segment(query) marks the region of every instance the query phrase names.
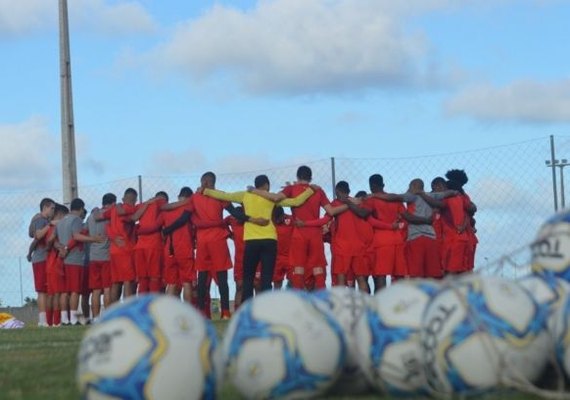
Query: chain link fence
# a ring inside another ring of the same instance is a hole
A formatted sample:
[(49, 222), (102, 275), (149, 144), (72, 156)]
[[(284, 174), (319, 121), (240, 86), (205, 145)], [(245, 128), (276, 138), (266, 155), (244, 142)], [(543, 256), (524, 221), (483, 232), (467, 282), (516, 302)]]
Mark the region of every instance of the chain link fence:
[[(476, 216), (479, 241), (476, 257), (476, 268), (482, 271), (515, 278), (526, 273), (530, 255), (527, 247), (540, 225), (554, 211), (552, 167), (546, 165), (545, 160), (553, 160), (551, 139), (546, 137), (519, 143), (456, 153), (446, 153), (416, 157), (363, 159), (334, 157), (305, 163), (313, 169), (313, 181), (321, 186), (332, 199), (335, 182), (342, 180), (349, 182), (353, 194), (360, 190), (368, 190), (368, 177), (376, 172), (383, 175), (388, 192), (401, 193), (406, 191), (409, 181), (415, 178), (423, 178), (427, 190), (432, 179), (437, 176), (443, 176), (447, 170), (454, 168), (464, 169), (470, 177), (465, 189), (477, 205), (478, 211)], [(26, 297), (34, 298), (32, 268), (25, 258), (30, 241), (26, 232), (30, 219), (38, 210), (41, 198), (50, 197), (57, 201), (61, 200), (61, 190), (0, 193), (0, 304), (4, 306), (20, 306)], [(166, 191), (173, 200), (182, 186), (198, 187), (201, 173), (180, 176), (138, 176), (95, 185), (81, 185), (79, 193), (89, 209), (100, 205), (102, 195), (107, 192), (116, 193), (119, 199), (128, 186), (138, 190), (142, 199), (148, 199), (160, 190)], [(233, 172), (214, 171), (218, 174), (217, 188), (227, 191), (242, 190), (253, 183), (254, 176), (262, 173), (267, 174), (272, 182), (272, 191), (276, 191), (287, 182), (295, 180), (297, 165), (257, 171)], [(561, 159), (570, 154), (570, 137), (556, 136), (554, 149)], [(561, 206), (564, 193), (560, 191), (560, 176), (565, 164), (560, 162), (554, 169), (557, 174), (556, 186)], [(379, 154), (382, 147), (378, 144)]]

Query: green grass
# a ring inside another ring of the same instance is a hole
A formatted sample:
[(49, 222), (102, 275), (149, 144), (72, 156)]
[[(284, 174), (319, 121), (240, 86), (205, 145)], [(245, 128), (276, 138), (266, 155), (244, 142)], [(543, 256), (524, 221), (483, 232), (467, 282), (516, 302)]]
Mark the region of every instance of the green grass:
[[(59, 400), (78, 399), (79, 395), (75, 380), (76, 358), (77, 352), (85, 327), (43, 328), (27, 327), (23, 329), (0, 331), (0, 399), (15, 400), (23, 399), (28, 400), (36, 400), (55, 399)], [(224, 399), (234, 399), (239, 397), (235, 390), (227, 384), (222, 387), (219, 398)], [(529, 400), (536, 397), (516, 394), (513, 395), (488, 396), (487, 399)], [(214, 323), (220, 338), (227, 326), (227, 322), (215, 321)], [(362, 396), (360, 399), (379, 399), (377, 395)], [(327, 397), (331, 398), (342, 399), (341, 397)]]

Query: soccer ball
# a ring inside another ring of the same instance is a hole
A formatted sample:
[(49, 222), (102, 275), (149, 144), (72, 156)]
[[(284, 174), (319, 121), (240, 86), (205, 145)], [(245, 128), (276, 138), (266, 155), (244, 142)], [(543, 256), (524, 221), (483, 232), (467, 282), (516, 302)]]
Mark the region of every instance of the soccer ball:
[(330, 390), (331, 393), (347, 395), (365, 393), (369, 388), (366, 378), (359, 364), (357, 355), (356, 330), (360, 319), (366, 310), (368, 296), (364, 296), (361, 292), (344, 287), (337, 286), (330, 289), (318, 291), (313, 295), (325, 303), (341, 326), (343, 330), (346, 341), (346, 360), (340, 376), (335, 384)]
[(422, 351), (420, 339), (420, 332), (423, 313), (430, 299), (439, 290), (439, 284), (430, 280), (419, 279), (399, 281), (384, 289), (371, 298), (367, 309), (355, 329), (355, 341), (358, 347), (357, 356), (360, 364), (369, 382), (376, 390), (397, 396), (424, 393), (426, 382), (422, 367)]
[(189, 305), (169, 296), (159, 295), (147, 295), (136, 298), (131, 298), (108, 309), (99, 321), (88, 330), (82, 340), (78, 356), (77, 380), (82, 397), (88, 399), (211, 399), (216, 395), (216, 378), (212, 358), (216, 342), (215, 330), (210, 323), (204, 320), (200, 314)]
[(553, 273), (558, 277), (570, 281), (570, 211), (563, 211), (556, 214), (546, 221), (539, 230), (537, 237), (531, 246), (532, 256), (532, 268), (533, 272), (549, 271)]
[(521, 286), (531, 293), (534, 299), (538, 304), (548, 306), (550, 315), (554, 314), (556, 309), (563, 304), (570, 290), (570, 283), (562, 279), (556, 277), (554, 274), (546, 272), (547, 273), (533, 273), (523, 277), (517, 281)]
[(425, 312), (421, 334), (424, 353), (424, 366), (429, 388), (436, 395), (455, 393), (465, 395), (478, 394), (500, 387), (511, 387), (535, 382), (545, 367), (552, 344), (547, 329), (548, 307), (537, 303), (527, 291), (515, 282), (495, 277), (470, 276), (448, 281), (430, 302)]
[(280, 398), (285, 399), (309, 398), (320, 395), (333, 384), (340, 373), (345, 360), (345, 345), (342, 329), (331, 314), (325, 309), (322, 303), (309, 294), (293, 291), (265, 292), (243, 304), (231, 320), (222, 343), (221, 349), (226, 377), (245, 398), (252, 399)]

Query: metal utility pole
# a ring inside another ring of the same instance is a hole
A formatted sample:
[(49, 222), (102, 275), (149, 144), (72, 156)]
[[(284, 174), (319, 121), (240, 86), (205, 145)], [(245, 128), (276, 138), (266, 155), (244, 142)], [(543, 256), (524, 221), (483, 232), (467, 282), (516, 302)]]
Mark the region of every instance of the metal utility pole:
[(78, 196), (76, 157), (72, 90), (69, 33), (67, 0), (59, 0), (59, 29), (60, 51), (60, 78), (61, 88), (60, 92), (61, 100), (61, 130), (62, 152), (62, 169), (63, 191), (63, 200), (64, 204), (69, 204), (73, 198)]
[(558, 210), (558, 197), (557, 193), (556, 174), (556, 165), (557, 161), (555, 155), (555, 151), (554, 136), (550, 134), (550, 143), (551, 155), (551, 159), (546, 161), (546, 165), (552, 169), (552, 181), (553, 191), (554, 209), (556, 213)]

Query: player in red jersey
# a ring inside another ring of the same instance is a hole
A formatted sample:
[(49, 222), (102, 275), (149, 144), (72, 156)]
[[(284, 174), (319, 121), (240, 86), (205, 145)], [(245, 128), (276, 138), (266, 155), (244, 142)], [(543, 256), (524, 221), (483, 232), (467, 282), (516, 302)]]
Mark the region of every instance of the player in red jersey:
[(342, 206), (339, 210), (345, 209), (335, 215), (332, 225), (332, 240), (331, 244), (332, 254), (332, 274), (336, 276), (336, 284), (339, 286), (345, 286), (347, 282), (347, 276), (352, 274), (356, 277), (360, 290), (367, 289), (365, 282), (369, 272), (367, 266), (365, 258), (365, 245), (363, 241), (359, 236), (359, 230), (362, 219), (349, 209), (345, 204), (348, 201), (353, 201), (349, 198), (350, 188), (348, 182), (344, 181), (340, 181), (336, 184), (335, 191), (337, 199), (332, 202), (332, 206), (336, 208)]
[(162, 234), (165, 239), (163, 252), (164, 256), (164, 281), (167, 286), (165, 293), (179, 297), (181, 289), (184, 301), (192, 304), (193, 289), (193, 285), (196, 281), (196, 273), (194, 261), (194, 231), (191, 221), (192, 207), (188, 202), (194, 192), (188, 187), (182, 187), (178, 196), (178, 201), (183, 203), (182, 205), (176, 204), (171, 204), (162, 206), (161, 220)]
[(467, 231), (469, 222), (469, 217), (466, 210), (468, 209), (467, 201), (462, 188), (467, 181), (467, 177), (463, 170), (451, 170), (445, 175), (449, 179), (444, 186), (448, 189), (458, 191), (461, 195), (445, 198), (440, 204), (434, 203), (429, 196), (420, 194), (429, 204), (437, 206), (441, 211), (443, 241), (442, 246), (442, 262), (445, 274), (457, 274), (465, 272), (469, 270), (467, 263), (468, 257), (468, 252), (469, 236)]
[[(218, 287), (220, 292), (222, 318), (227, 319), (231, 316), (229, 305), (228, 270), (233, 268), (227, 243), (228, 231), (223, 225), (223, 210), (229, 204), (212, 198), (196, 192), (190, 199), (194, 212), (193, 217), (215, 226), (204, 228), (197, 227), (196, 269), (198, 273), (198, 295), (199, 309), (204, 310), (207, 287), (208, 274), (211, 272), (216, 275)], [(205, 172), (201, 178), (201, 188), (215, 189), (216, 177), (213, 172)]]
[(63, 264), (63, 260), (59, 255), (59, 251), (54, 245), (56, 238), (56, 226), (63, 217), (69, 213), (68, 207), (60, 204), (56, 204), (54, 215), (51, 221), (49, 230), (46, 236), (46, 248), (48, 252), (46, 262), (47, 290), (47, 300), (48, 304), (47, 311), (47, 321), (48, 325), (58, 327), (61, 323), (60, 300), (60, 294), (66, 292), (65, 283), (65, 278)]
[[(449, 238), (446, 257), (444, 261), (446, 264), (446, 270), (451, 273), (459, 273), (473, 270), (475, 253), (476, 238), (474, 234), (471, 220), (476, 211), (476, 207), (462, 187), (468, 182), (468, 178), (464, 170), (453, 169), (446, 172), (447, 184), (448, 189), (457, 190), (460, 194), (456, 200), (448, 202), (444, 220), (445, 224), (445, 233)], [(463, 261), (458, 260), (463, 256)]]
[[(311, 271), (315, 281), (314, 289), (325, 289), (326, 270), (326, 259), (324, 255), (324, 245), (321, 228), (310, 226), (295, 226), (292, 233), (290, 251), (290, 262), (293, 269), (291, 277), (292, 287), (298, 289), (303, 289), (305, 285), (304, 279), (306, 271)], [(332, 206), (324, 191), (319, 188), (307, 201), (300, 206), (291, 208), (293, 218), (305, 221), (319, 220), (321, 206), (328, 213), (332, 213)], [(284, 188), (273, 201), (279, 201), (285, 198), (293, 198), (299, 195), (309, 187), (312, 179), (312, 170), (307, 166), (300, 166), (297, 171), (297, 182)]]
[[(373, 197), (369, 197), (359, 207), (353, 201), (345, 201), (349, 208), (362, 218), (373, 217), (370, 221), (374, 229), (374, 244), (376, 260), (372, 273), (375, 283), (375, 291), (385, 286), (387, 276), (397, 279), (408, 275), (408, 269), (405, 254), (405, 233), (406, 225), (401, 215), (407, 210), (401, 202), (389, 202)], [(369, 183), (372, 194), (379, 193), (385, 193), (383, 177), (377, 173), (369, 177)]]
[(30, 237), (37, 241), (34, 247), (34, 250), (31, 256), (35, 288), (37, 295), (37, 299), (39, 314), (38, 326), (47, 326), (46, 301), (47, 301), (46, 294), (47, 290), (46, 269), (47, 250), (46, 249), (46, 235), (49, 229), (50, 221), (54, 214), (55, 210), (55, 202), (51, 199), (45, 198), (40, 201), (40, 216), (36, 215), (30, 222), (29, 231)]
[[(231, 215), (229, 215), (223, 220), (230, 229), (231, 238), (234, 244), (234, 268), (233, 272), (234, 276), (234, 280), (236, 288), (234, 300), (234, 309), (237, 309), (241, 305), (243, 290), (243, 260), (245, 243), (244, 242), (244, 222)], [(240, 206), (235, 208), (243, 213), (243, 207)]]
[(134, 260), (136, 276), (138, 283), (138, 293), (144, 293), (148, 292), (155, 293), (159, 293), (162, 288), (163, 245), (160, 229), (158, 222), (162, 206), (168, 202), (168, 196), (165, 192), (161, 191), (156, 194), (154, 198), (136, 206), (136, 211), (131, 218), (133, 222), (139, 221), (136, 227), (137, 240), (134, 249)]
[(283, 285), (283, 281), (287, 276), (288, 280), (291, 272), (291, 267), (289, 258), (289, 254), (292, 234), (294, 225), (292, 217), (284, 212), (283, 206), (276, 206), (273, 211), (273, 221), (277, 231), (277, 255), (273, 279), (274, 289), (281, 289)]
[(111, 276), (112, 283), (111, 290), (111, 302), (117, 302), (121, 297), (121, 292), (126, 297), (133, 295), (136, 289), (135, 282), (135, 271), (133, 259), (133, 251), (135, 242), (134, 231), (134, 226), (131, 216), (135, 213), (138, 194), (136, 190), (132, 188), (125, 189), (122, 203), (113, 205), (103, 212), (98, 219), (101, 220), (108, 219), (107, 229), (107, 235), (110, 241), (110, 254)]
[[(362, 280), (357, 280), (360, 291), (370, 293), (371, 291), (368, 282), (368, 277), (372, 275), (372, 272), (375, 265), (376, 253), (373, 245), (374, 235), (374, 230), (369, 220), (370, 216), (367, 218), (359, 218), (356, 220), (357, 226), (358, 237), (362, 242), (364, 250), (364, 260), (366, 267), (366, 277)], [(365, 201), (367, 194), (365, 191), (358, 191), (355, 196), (354, 202), (358, 205)]]

